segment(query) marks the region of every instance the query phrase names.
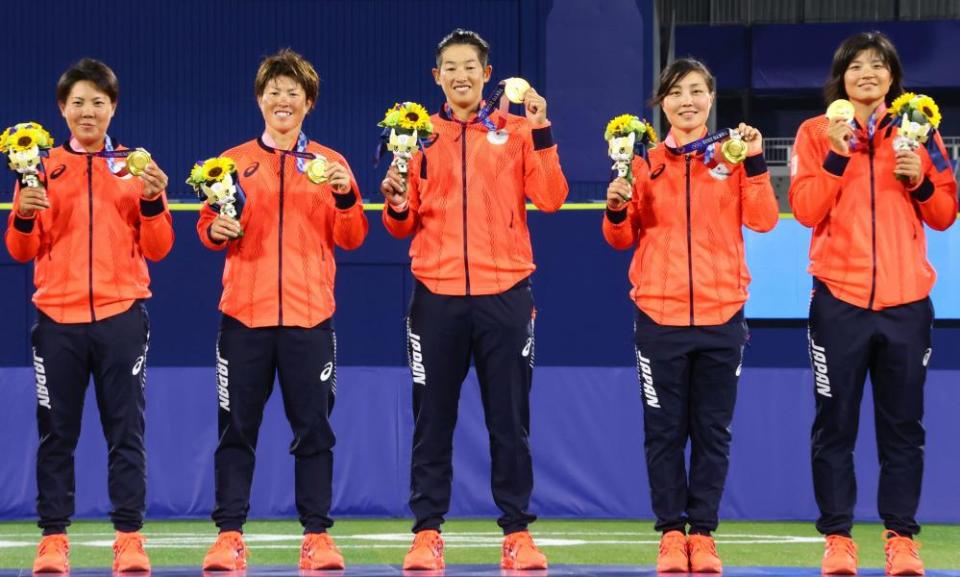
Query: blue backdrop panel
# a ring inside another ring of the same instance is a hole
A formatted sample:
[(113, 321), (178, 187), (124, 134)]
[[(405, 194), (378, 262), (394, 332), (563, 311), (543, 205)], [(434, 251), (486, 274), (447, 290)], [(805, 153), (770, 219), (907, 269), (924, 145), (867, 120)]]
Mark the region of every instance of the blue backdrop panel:
[[(647, 518), (651, 516), (643, 452), (641, 396), (634, 368), (538, 367), (532, 394), (532, 440), (536, 477), (533, 510), (548, 517)], [(809, 429), (813, 416), (812, 377), (808, 369), (747, 369), (743, 373), (735, 420), (731, 468), (721, 514), (726, 519), (811, 519), (816, 516), (809, 465)], [(339, 516), (406, 516), (412, 427), (411, 386), (407, 370), (397, 367), (340, 367), (333, 423), (336, 431), (334, 511)], [(216, 396), (212, 368), (149, 368), (147, 422), (149, 515), (154, 518), (207, 516), (213, 505), (212, 457), (216, 442)], [(31, 369), (0, 369), (0, 384), (8, 410), (0, 425), (0, 518), (28, 518), (33, 516), (36, 433)], [(955, 480), (960, 474), (954, 444), (960, 433), (954, 409), (960, 402), (960, 390), (955, 385), (959, 371), (931, 371), (927, 385), (927, 419), (926, 476), (919, 518), (926, 522), (960, 522), (960, 506), (955, 497)], [(452, 516), (497, 516), (489, 490), (489, 451), (475, 375), (471, 372), (464, 386), (455, 443)], [(251, 517), (295, 517), (293, 497), (293, 461), (288, 452), (291, 435), (276, 391), (266, 410), (260, 439), (251, 510)], [(106, 495), (106, 453), (92, 394), (85, 408), (83, 435), (77, 452), (77, 516), (102, 518), (110, 508)], [(857, 519), (875, 519), (877, 468), (870, 392), (863, 403), (861, 437), (855, 456), (861, 496), (856, 512)]]
[(959, 66), (955, 57), (960, 49), (960, 21), (953, 21), (813, 24), (776, 24), (753, 27), (752, 42), (752, 87), (758, 89), (782, 90), (787, 89), (821, 89), (829, 74), (834, 52), (843, 40), (853, 34), (864, 31), (879, 30), (887, 34), (896, 46), (903, 64), (905, 85), (913, 89), (937, 87), (957, 87)]
[(729, 25), (727, 26), (681, 26), (676, 28), (675, 53), (676, 58), (692, 57), (700, 60), (706, 64), (717, 80), (717, 89), (721, 91), (749, 89), (751, 85), (750, 49), (751, 31), (761, 26), (750, 27)]
[[(610, 164), (603, 139), (604, 126), (614, 116), (626, 113), (648, 116), (645, 102), (651, 93), (653, 19), (651, 2), (639, 0), (606, 0), (602, 2), (585, 2), (578, 0), (554, 0), (546, 28), (546, 67), (549, 116), (557, 126), (556, 135), (560, 147), (565, 174), (570, 182), (602, 181), (605, 187)], [(606, 198), (604, 194), (593, 198)]]

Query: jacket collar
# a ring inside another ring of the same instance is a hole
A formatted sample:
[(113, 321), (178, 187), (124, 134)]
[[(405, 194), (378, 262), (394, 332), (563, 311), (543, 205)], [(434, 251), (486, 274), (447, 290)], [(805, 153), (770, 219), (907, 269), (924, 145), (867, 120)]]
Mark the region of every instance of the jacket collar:
[[(102, 150), (95, 152), (89, 152), (81, 148), (76, 140), (71, 135), (71, 138), (65, 141), (62, 146), (64, 150), (71, 154), (80, 155), (95, 155), (102, 151)], [(120, 143), (116, 143), (113, 149), (118, 150), (124, 147)]]
[[(292, 154), (296, 155), (300, 152), (305, 152), (310, 140), (301, 130), (295, 143), (293, 148), (289, 150), (277, 148), (274, 146), (274, 142), (268, 141), (269, 137), (266, 132), (257, 137), (256, 142), (262, 149), (272, 154), (280, 153), (281, 154)], [(303, 143), (303, 151), (297, 150), (300, 146), (301, 140)]]
[[(682, 147), (679, 143), (674, 129), (671, 127), (669, 132), (662, 142), (664, 149), (670, 153), (669, 157), (677, 158), (683, 156), (677, 152)], [(698, 139), (704, 138), (708, 134), (708, 130), (706, 126), (703, 126), (692, 142)]]
[[(438, 112), (438, 116), (443, 120), (456, 123), (462, 125), (468, 125), (480, 124), (479, 116), (475, 114), (466, 122), (462, 121), (455, 117), (450, 109), (449, 105), (445, 101)], [(497, 127), (502, 127), (503, 121), (503, 117), (498, 108), (494, 108), (489, 117)], [(482, 100), (478, 109), (482, 110), (486, 105), (486, 101)]]

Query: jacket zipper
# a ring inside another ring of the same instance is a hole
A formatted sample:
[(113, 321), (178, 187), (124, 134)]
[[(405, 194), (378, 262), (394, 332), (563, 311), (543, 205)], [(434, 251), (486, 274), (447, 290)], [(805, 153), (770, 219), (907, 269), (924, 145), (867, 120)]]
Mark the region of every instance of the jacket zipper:
[(94, 302), (94, 296), (93, 273), (94, 263), (93, 240), (93, 176), (92, 172), (93, 168), (93, 155), (87, 155), (88, 185), (88, 217), (89, 226), (88, 231), (89, 235), (88, 246), (89, 268), (88, 272), (89, 292), (89, 302), (90, 306), (91, 322), (96, 322)]
[(278, 326), (283, 326), (283, 311), (282, 302), (283, 290), (282, 286), (283, 262), (283, 231), (284, 209), (285, 165), (286, 153), (281, 153), (280, 160), (280, 166), (279, 217), (278, 244)]
[(468, 257), (467, 216), (467, 205), (468, 201), (467, 190), (467, 159), (466, 136), (467, 124), (462, 124), (461, 134), (462, 166), (462, 198), (463, 220), (463, 248), (464, 260), (465, 282), (465, 293), (468, 297), (471, 293), (470, 288), (469, 263)]
[(693, 274), (692, 251), (692, 230), (691, 207), (691, 156), (689, 153), (685, 158), (686, 209), (687, 223), (688, 275), (689, 291), (689, 322), (690, 326), (694, 326), (694, 293)]
[(868, 145), (870, 173), (870, 192), (871, 214), (871, 230), (872, 252), (872, 264), (871, 287), (869, 300), (867, 308), (872, 310), (875, 298), (877, 265), (876, 228), (876, 204), (875, 187), (874, 164), (874, 149), (872, 139)]

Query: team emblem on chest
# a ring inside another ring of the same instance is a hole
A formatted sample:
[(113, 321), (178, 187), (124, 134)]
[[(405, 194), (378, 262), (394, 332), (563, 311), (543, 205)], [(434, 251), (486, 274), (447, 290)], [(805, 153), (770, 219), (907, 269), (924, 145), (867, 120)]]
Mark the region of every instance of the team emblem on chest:
[(508, 131), (505, 128), (494, 131), (489, 131), (487, 134), (487, 139), (491, 144), (498, 145), (503, 145), (508, 141), (509, 137)]

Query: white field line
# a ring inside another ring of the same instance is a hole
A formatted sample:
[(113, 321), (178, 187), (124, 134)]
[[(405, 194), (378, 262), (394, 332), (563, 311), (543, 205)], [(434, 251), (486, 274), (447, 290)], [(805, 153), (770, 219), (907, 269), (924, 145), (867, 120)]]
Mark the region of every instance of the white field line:
[[(536, 533), (538, 546), (551, 547), (655, 545), (660, 542), (655, 534), (647, 532), (603, 532), (599, 531), (581, 532), (548, 531)], [(369, 534), (334, 535), (341, 549), (407, 549), (411, 540), (411, 533), (377, 533)], [(174, 548), (205, 549), (213, 543), (216, 536), (208, 533), (165, 533), (148, 536), (147, 549), (170, 549)], [(721, 545), (795, 544), (822, 543), (822, 537), (811, 536), (742, 534), (717, 535), (717, 542)], [(495, 548), (501, 546), (502, 536), (499, 532), (444, 533), (444, 539), (447, 544), (459, 548)], [(302, 535), (278, 534), (247, 534), (244, 539), (252, 549), (298, 549), (302, 539)], [(113, 544), (113, 533), (84, 533), (71, 540), (71, 547), (111, 548)], [(0, 549), (28, 547), (36, 547), (37, 535), (24, 533), (0, 534)], [(634, 537), (616, 539), (611, 537)]]
[[(659, 533), (651, 531), (575, 531), (539, 530), (533, 529), (533, 537), (568, 536), (580, 537), (599, 536), (617, 536), (659, 538)], [(212, 527), (210, 531), (198, 532), (171, 532), (151, 533), (148, 528), (145, 532), (149, 540), (171, 538), (204, 538), (215, 539), (216, 529)], [(412, 533), (389, 533), (385, 534), (373, 533), (342, 534), (335, 530), (331, 533), (337, 540), (346, 539), (355, 539), (402, 538), (407, 541), (412, 537)], [(774, 539), (789, 538), (789, 535), (724, 533), (716, 535), (717, 539), (736, 538), (761, 539)], [(470, 532), (443, 532), (444, 539), (452, 537), (479, 537), (502, 538), (502, 533), (498, 531)], [(245, 540), (260, 539), (269, 540), (302, 538), (297, 534), (268, 534), (246, 533)], [(0, 539), (16, 538), (39, 539), (39, 531), (23, 532), (4, 532), (0, 529)], [(74, 538), (113, 538), (116, 533), (112, 532), (86, 532), (74, 534)]]

